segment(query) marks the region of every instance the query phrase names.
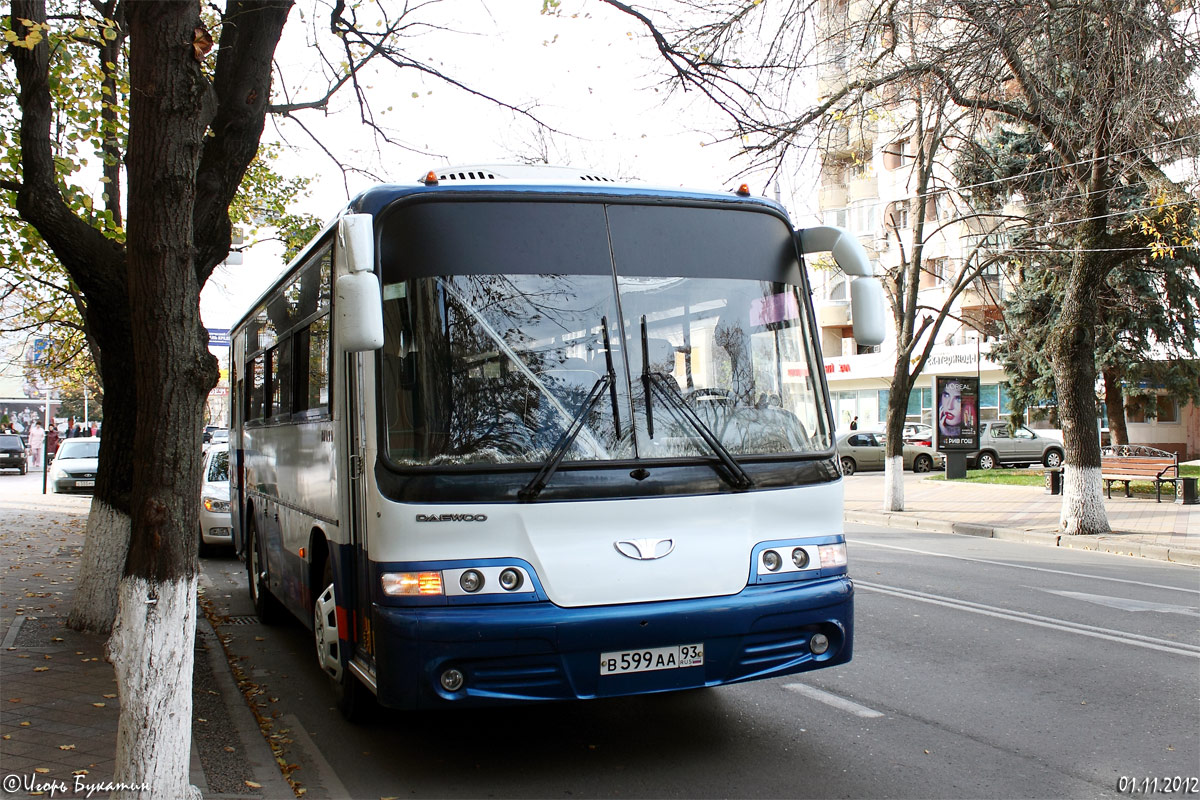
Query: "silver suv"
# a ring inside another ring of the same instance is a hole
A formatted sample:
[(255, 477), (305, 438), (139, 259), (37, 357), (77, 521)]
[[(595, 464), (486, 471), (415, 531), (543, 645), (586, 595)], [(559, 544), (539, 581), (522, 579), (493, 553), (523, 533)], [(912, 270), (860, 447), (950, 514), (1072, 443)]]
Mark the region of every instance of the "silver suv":
[(991, 469), (1001, 465), (1024, 466), (1039, 462), (1048, 467), (1060, 467), (1063, 462), (1063, 445), (1057, 440), (1039, 435), (1023, 425), (1010, 432), (1009, 422), (994, 421), (981, 424), (980, 450), (967, 454), (967, 463), (981, 469)]

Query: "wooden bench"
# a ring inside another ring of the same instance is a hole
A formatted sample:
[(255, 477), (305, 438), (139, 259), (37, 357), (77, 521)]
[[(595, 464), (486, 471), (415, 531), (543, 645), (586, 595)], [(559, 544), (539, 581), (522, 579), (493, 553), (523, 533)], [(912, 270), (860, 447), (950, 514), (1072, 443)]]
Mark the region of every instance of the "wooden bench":
[(1141, 445), (1121, 445), (1102, 448), (1101, 458), (1102, 479), (1105, 483), (1109, 499), (1111, 496), (1111, 487), (1113, 482), (1123, 482), (1125, 486), (1125, 497), (1131, 497), (1130, 482), (1136, 480), (1154, 482), (1156, 491), (1156, 502), (1161, 502), (1161, 487), (1163, 483), (1172, 483), (1173, 490), (1180, 477), (1177, 456), (1172, 453)]

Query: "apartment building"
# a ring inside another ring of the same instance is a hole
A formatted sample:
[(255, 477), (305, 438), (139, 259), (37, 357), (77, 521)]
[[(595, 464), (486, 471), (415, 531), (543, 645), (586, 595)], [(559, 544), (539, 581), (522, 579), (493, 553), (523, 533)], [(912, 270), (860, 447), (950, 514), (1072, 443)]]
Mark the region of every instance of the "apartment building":
[[(896, 268), (913, 253), (914, 229), (921, 210), (916, 188), (917, 149), (922, 143), (913, 133), (913, 108), (884, 99), (877, 108), (854, 119), (835, 121), (823, 140), (818, 202), (823, 222), (854, 232), (875, 261), (877, 274)], [(933, 384), (937, 375), (979, 376), (981, 387), (981, 419), (997, 419), (1012, 413), (1005, 370), (991, 358), (992, 345), (1002, 332), (1002, 305), (1012, 289), (1012, 277), (996, 267), (986, 270), (957, 297), (936, 336), (931, 355), (908, 400), (908, 420), (930, 424), (933, 418)], [(898, 351), (894, 329), (879, 348), (859, 346), (852, 335), (848, 279), (829, 264), (812, 264), (817, 317), (826, 372), (838, 427), (843, 430), (856, 416), (860, 427), (883, 427)], [(995, 230), (994, 221), (970, 215), (954, 191), (950, 165), (944, 156), (934, 169), (933, 189), (924, 210), (924, 249), (919, 284), (919, 305), (936, 310), (943, 306), (958, 276), (985, 239), (994, 244), (1004, 232)], [(1178, 453), (1181, 458), (1200, 458), (1200, 410), (1162, 397), (1157, 418), (1128, 417), (1129, 439)], [(828, 0), (820, 6), (819, 19), (830, 45), (819, 72), (818, 90), (823, 96), (856, 75), (855, 60), (864, 56), (840, 41), (833, 26), (852, 15), (859, 4)], [(1054, 415), (1029, 411), (1026, 423), (1035, 428), (1056, 428)]]

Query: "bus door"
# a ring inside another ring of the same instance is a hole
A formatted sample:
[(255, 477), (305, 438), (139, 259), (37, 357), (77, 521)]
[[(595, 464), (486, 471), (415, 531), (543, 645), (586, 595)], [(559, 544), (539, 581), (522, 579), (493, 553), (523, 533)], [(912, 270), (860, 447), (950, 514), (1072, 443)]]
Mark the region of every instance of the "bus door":
[(349, 617), (353, 619), (354, 654), (374, 669), (374, 655), (370, 611), (370, 585), (365, 494), (367, 480), (365, 459), (364, 418), (363, 353), (347, 353), (345, 366), (346, 384), (345, 388), (347, 459), (345, 466), (348, 486), (347, 547), (342, 549), (342, 555), (350, 561), (342, 565), (341, 577), (348, 583), (342, 593)]

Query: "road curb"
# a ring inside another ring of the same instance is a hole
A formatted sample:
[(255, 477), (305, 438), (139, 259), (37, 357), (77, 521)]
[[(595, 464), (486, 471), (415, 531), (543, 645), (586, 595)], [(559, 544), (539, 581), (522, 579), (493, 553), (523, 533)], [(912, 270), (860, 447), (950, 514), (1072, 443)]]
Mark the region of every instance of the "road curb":
[[(201, 610), (198, 616), (198, 634), (203, 637), (208, 645), (205, 649), (208, 657), (214, 680), (234, 726), (234, 732), (241, 743), (246, 762), (257, 783), (261, 784), (260, 792), (250, 793), (236, 797), (293, 798), (295, 794), (280, 770), (274, 756), (231, 673), (228, 659), (217, 632), (205, 614)], [(229, 798), (235, 796), (206, 794), (210, 798)]]
[(1008, 528), (914, 516), (905, 512), (881, 512), (847, 511), (844, 515), (844, 522), (944, 533), (948, 533), (1084, 550), (1151, 559), (1192, 566), (1200, 566), (1200, 551), (1195, 548), (1179, 548), (1131, 540), (1118, 535), (1089, 536), (1069, 536), (1047, 531)]

